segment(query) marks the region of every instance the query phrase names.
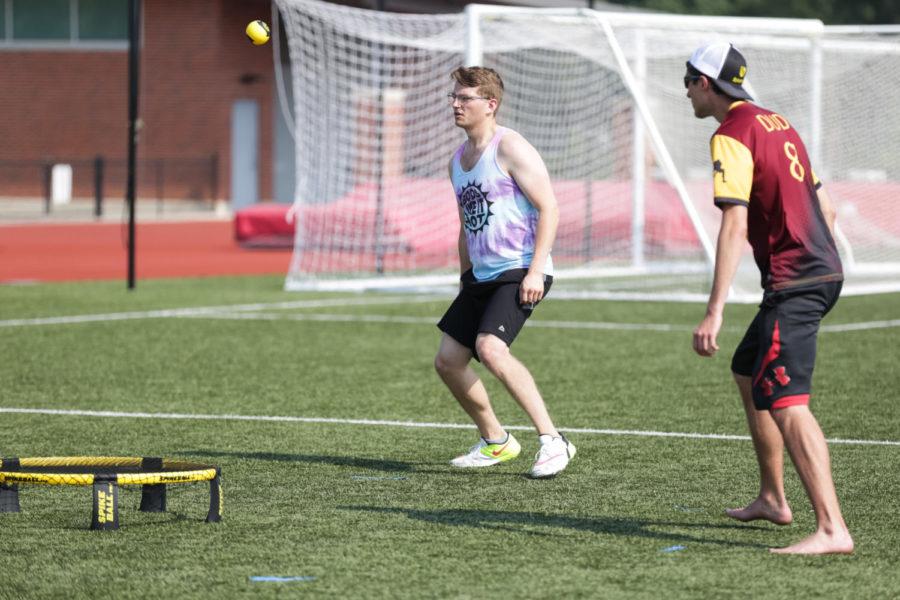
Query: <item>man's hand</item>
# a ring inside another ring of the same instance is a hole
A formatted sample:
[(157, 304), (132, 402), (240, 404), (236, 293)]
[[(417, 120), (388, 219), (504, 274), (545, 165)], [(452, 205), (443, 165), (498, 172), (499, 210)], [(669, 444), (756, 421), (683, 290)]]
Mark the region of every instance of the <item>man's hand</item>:
[(533, 305), (542, 299), (544, 292), (544, 288), (543, 275), (539, 273), (533, 273), (529, 272), (522, 281), (520, 285), (520, 304), (525, 305)]
[(693, 349), (698, 355), (706, 357), (712, 357), (719, 348), (716, 341), (717, 335), (721, 327), (723, 320), (721, 313), (708, 313), (695, 330), (693, 334)]

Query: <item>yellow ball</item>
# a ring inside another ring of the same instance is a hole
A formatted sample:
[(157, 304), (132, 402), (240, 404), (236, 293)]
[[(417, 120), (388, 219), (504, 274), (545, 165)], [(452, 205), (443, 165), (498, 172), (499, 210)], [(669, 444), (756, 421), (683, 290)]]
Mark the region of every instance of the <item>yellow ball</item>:
[(248, 24), (245, 31), (247, 36), (254, 45), (264, 45), (270, 40), (270, 30), (268, 25), (262, 20), (255, 20)]

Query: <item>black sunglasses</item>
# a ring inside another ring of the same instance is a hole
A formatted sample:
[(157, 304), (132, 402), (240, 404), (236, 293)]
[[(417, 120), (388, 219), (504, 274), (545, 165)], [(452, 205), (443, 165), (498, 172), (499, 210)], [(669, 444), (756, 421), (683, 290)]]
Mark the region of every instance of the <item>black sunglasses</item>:
[(683, 79), (684, 83), (684, 87), (687, 89), (691, 83), (692, 83), (698, 80), (703, 76), (701, 75), (685, 75)]

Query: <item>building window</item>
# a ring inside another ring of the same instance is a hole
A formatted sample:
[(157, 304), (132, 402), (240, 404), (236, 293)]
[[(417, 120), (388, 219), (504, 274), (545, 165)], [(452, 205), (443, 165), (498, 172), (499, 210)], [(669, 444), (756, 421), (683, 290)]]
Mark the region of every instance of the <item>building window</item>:
[(69, 0), (12, 0), (13, 39), (20, 40), (69, 40), (71, 36), (70, 22), (71, 18)]
[(128, 18), (128, 0), (78, 0), (78, 26), (79, 40), (127, 40), (128, 36), (127, 22)]
[(0, 0), (0, 45), (6, 46), (41, 47), (68, 47), (72, 46), (123, 47), (128, 38), (128, 0)]

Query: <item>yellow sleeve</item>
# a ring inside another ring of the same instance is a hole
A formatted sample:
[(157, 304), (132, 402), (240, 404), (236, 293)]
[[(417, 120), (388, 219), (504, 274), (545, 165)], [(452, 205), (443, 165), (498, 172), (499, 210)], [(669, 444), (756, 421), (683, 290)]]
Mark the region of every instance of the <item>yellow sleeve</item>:
[(745, 204), (749, 203), (753, 177), (754, 164), (751, 152), (745, 145), (733, 138), (721, 134), (713, 136), (710, 143), (713, 166), (714, 192), (714, 201), (717, 206), (724, 204)]

